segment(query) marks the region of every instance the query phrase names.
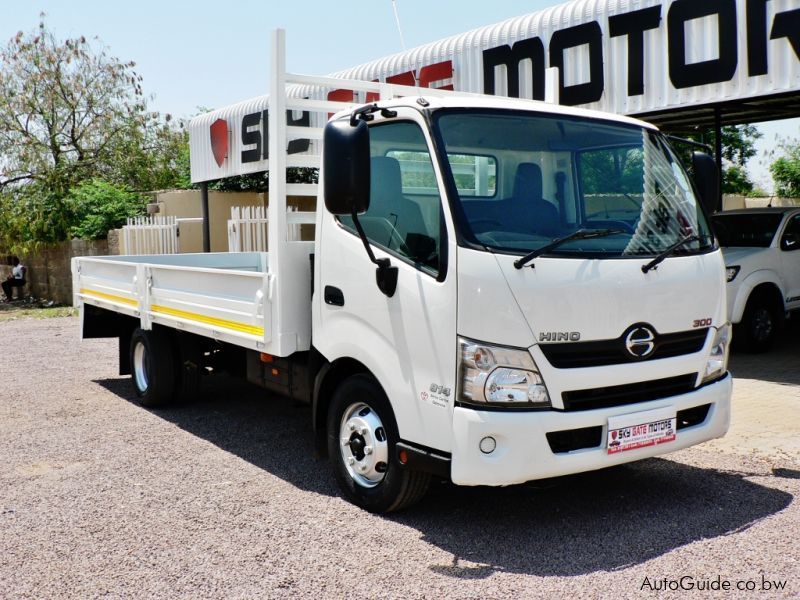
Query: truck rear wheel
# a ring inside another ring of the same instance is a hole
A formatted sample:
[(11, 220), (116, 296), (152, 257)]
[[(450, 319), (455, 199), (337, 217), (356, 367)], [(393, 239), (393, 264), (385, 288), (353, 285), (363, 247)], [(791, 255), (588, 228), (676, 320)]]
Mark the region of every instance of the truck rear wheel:
[(383, 391), (373, 378), (360, 374), (348, 378), (339, 387), (333, 395), (327, 421), (328, 449), (337, 482), (348, 500), (371, 512), (381, 513), (399, 510), (416, 502), (426, 494), (430, 479), (428, 474), (401, 468), (395, 457), (395, 446), (399, 438), (396, 423), (389, 403)]
[(174, 353), (170, 337), (164, 332), (156, 329), (148, 331), (136, 329), (131, 336), (130, 353), (130, 359), (132, 378), (135, 390), (141, 404), (147, 407), (156, 407), (170, 402), (173, 398), (176, 385), (176, 375)]

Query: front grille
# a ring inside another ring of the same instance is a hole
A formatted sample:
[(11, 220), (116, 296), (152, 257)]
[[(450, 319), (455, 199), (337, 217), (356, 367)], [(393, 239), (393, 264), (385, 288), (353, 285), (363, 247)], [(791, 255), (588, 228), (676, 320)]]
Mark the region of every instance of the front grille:
[(612, 407), (650, 401), (691, 392), (694, 388), (697, 375), (693, 373), (680, 376), (616, 386), (562, 392), (562, 399), (565, 411), (576, 411), (589, 410)]
[(581, 449), (598, 447), (601, 443), (602, 439), (602, 426), (594, 426), (590, 427), (568, 430), (549, 432), (546, 435), (548, 442), (553, 453), (565, 453)]
[[(542, 344), (539, 347), (552, 366), (565, 369), (622, 364), (637, 361), (626, 351), (624, 334), (617, 339), (582, 342)], [(646, 360), (653, 360), (690, 354), (701, 351), (707, 338), (708, 328), (666, 334), (660, 334), (655, 337), (655, 350)]]

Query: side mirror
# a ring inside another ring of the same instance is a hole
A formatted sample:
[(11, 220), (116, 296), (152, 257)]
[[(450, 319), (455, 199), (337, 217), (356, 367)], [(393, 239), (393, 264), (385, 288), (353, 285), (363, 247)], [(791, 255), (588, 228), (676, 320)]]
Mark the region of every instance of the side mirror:
[(700, 199), (708, 215), (719, 210), (720, 195), (719, 184), (719, 175), (716, 163), (713, 157), (708, 154), (699, 152), (693, 152), (692, 157), (693, 176), (695, 184), (700, 196)]
[(326, 209), (334, 215), (348, 215), (365, 212), (369, 208), (370, 176), (369, 131), (366, 121), (358, 120), (353, 127), (347, 119), (327, 123), (323, 133), (324, 157), (324, 177), (323, 186)]

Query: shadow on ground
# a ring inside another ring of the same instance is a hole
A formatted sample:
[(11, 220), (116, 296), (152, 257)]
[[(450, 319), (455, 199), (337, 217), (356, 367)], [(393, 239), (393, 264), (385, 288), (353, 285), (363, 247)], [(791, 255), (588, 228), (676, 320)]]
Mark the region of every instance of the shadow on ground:
[(800, 314), (786, 322), (772, 349), (768, 353), (756, 354), (749, 354), (739, 351), (732, 352), (729, 365), (734, 377), (767, 381), (784, 384), (800, 385), (800, 371), (797, 367), (800, 363)]
[[(459, 579), (485, 578), (497, 571), (556, 576), (579, 575), (642, 563), (695, 541), (732, 534), (786, 508), (794, 498), (791, 494), (754, 483), (744, 474), (694, 467), (665, 459), (652, 459), (603, 471), (504, 488), (461, 488), (438, 482), (419, 505), (386, 519), (419, 530), (424, 540), (455, 556), (452, 564), (428, 567), (434, 572)], [(327, 461), (314, 460), (309, 408), (276, 398), (244, 383), (219, 376), (210, 378), (202, 400), (188, 406), (150, 411), (185, 430), (302, 489), (326, 495), (338, 495)], [(96, 382), (127, 401), (136, 402), (128, 379), (109, 379)]]

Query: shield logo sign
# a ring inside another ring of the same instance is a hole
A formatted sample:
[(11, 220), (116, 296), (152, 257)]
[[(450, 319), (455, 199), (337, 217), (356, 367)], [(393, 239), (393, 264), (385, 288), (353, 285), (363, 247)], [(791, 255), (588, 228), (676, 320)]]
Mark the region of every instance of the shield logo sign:
[(217, 164), (221, 167), (228, 154), (229, 139), (228, 136), (228, 123), (223, 119), (218, 119), (210, 126), (210, 136), (212, 151), (214, 157)]

